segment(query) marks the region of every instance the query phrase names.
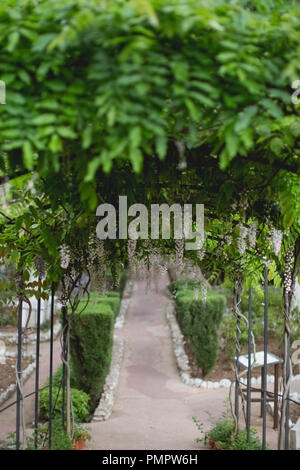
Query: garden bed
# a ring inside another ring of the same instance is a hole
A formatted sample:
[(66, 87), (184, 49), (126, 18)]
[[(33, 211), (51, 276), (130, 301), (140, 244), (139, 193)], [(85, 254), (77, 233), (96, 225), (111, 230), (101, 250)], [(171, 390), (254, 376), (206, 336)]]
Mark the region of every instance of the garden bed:
[[(14, 358), (7, 358), (5, 364), (0, 364), (0, 394), (2, 394), (8, 387), (16, 382), (16, 359)], [(29, 364), (33, 362), (32, 359), (26, 358), (27, 359), (22, 359), (22, 372), (26, 369)]]
[[(212, 370), (204, 377), (200, 368), (197, 364), (188, 339), (186, 339), (184, 345), (185, 353), (187, 354), (191, 371), (191, 377), (196, 378), (205, 378), (205, 380), (218, 381), (224, 379), (235, 380), (234, 362), (220, 347), (219, 350), (216, 363)], [(279, 342), (271, 331), (268, 338), (268, 351), (280, 357), (282, 356), (282, 354)], [(256, 342), (256, 351), (263, 350), (263, 339), (258, 339)], [(254, 377), (260, 377), (261, 373), (261, 368), (253, 368), (251, 374)], [(247, 345), (241, 349), (241, 354), (247, 354), (248, 352)], [(274, 374), (273, 366), (269, 366), (267, 370), (268, 374)]]
[[(6, 401), (16, 390), (16, 358), (7, 357), (5, 364), (0, 364), (0, 405)], [(35, 360), (31, 357), (22, 358), (21, 369), (23, 373), (23, 383), (28, 379), (35, 368)]]

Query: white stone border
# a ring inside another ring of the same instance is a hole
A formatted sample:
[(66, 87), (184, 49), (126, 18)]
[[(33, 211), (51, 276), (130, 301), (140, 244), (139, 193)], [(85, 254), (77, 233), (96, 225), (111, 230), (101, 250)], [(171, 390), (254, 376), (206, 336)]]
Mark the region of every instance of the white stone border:
[(114, 403), (115, 394), (119, 379), (120, 370), (123, 359), (124, 353), (124, 346), (125, 342), (123, 338), (114, 334), (114, 340), (112, 352), (112, 358), (111, 362), (110, 371), (106, 378), (105, 384), (103, 390), (99, 404), (94, 413), (92, 421), (93, 422), (103, 421), (108, 419), (110, 417)]
[[(9, 344), (17, 345), (18, 341), (18, 334), (16, 333), (8, 333), (0, 332), (0, 339), (2, 339)], [(24, 338), (24, 340), (23, 344), (31, 344), (35, 342), (36, 340), (36, 333), (31, 333)], [(61, 325), (60, 321), (57, 321), (53, 326), (53, 339), (56, 339), (61, 329)], [(50, 329), (46, 332), (42, 332), (41, 330), (40, 337), (40, 342), (46, 342), (50, 340), (50, 336), (51, 334)]]
[[(112, 356), (110, 370), (106, 378), (100, 401), (94, 413), (92, 422), (97, 422), (107, 420), (111, 415), (114, 403), (115, 394), (118, 384), (121, 366), (124, 357), (125, 341), (123, 337), (114, 334), (114, 339), (112, 351)], [(130, 297), (133, 291), (134, 283), (132, 280), (127, 280), (123, 293), (123, 297), (121, 301), (119, 312), (115, 324), (115, 329), (122, 329), (125, 323), (126, 314), (128, 310), (130, 302)]]
[[(11, 397), (16, 390), (17, 386), (16, 383), (12, 383), (0, 396), (0, 406), (7, 400)], [(36, 362), (32, 362), (25, 368), (22, 374), (23, 379), (23, 383), (25, 383), (29, 378), (33, 371), (35, 370), (36, 366)]]

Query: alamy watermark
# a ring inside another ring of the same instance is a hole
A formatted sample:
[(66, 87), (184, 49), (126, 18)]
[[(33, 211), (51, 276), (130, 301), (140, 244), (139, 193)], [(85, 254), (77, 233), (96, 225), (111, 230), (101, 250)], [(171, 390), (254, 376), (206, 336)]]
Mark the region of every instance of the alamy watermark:
[[(166, 203), (160, 204), (151, 204), (150, 215), (145, 205), (136, 203), (128, 207), (127, 196), (119, 196), (119, 206), (117, 211), (113, 204), (105, 203), (97, 206), (96, 215), (102, 218), (97, 225), (96, 230), (97, 237), (102, 240), (107, 239), (150, 239), (155, 240), (160, 238), (160, 233), (162, 239), (185, 239), (185, 250), (200, 250), (205, 240), (204, 221), (204, 204), (195, 204), (195, 220), (193, 220), (193, 204), (184, 204), (183, 207), (179, 204), (175, 203), (170, 206)], [(171, 229), (171, 214), (173, 221), (173, 232)], [(151, 221), (150, 234), (149, 231), (149, 216)], [(128, 224), (128, 217), (130, 217), (130, 221)]]

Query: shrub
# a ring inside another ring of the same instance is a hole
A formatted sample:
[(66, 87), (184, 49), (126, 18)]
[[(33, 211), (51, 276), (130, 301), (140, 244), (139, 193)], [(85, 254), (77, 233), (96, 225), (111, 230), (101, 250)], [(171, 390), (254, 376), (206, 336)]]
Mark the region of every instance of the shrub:
[[(71, 394), (74, 417), (77, 422), (84, 422), (88, 420), (89, 414), (89, 410), (88, 406), (89, 400), (89, 396), (84, 392), (75, 388), (71, 388)], [(52, 401), (53, 407), (52, 414), (53, 418), (57, 418), (61, 416), (62, 410), (62, 388), (58, 385), (54, 385), (52, 391)], [(45, 421), (49, 419), (49, 388), (44, 388), (40, 393), (40, 418)], [(56, 384), (59, 380), (59, 371), (61, 375), (61, 368), (56, 375), (57, 376), (53, 376), (53, 383)], [(48, 379), (45, 385), (49, 385), (49, 379)]]
[[(55, 419), (52, 424), (51, 450), (74, 450), (72, 439), (64, 429), (62, 429), (62, 425), (61, 420), (57, 419)], [(48, 445), (48, 442), (45, 443)]]
[[(70, 350), (72, 365), (72, 381), (78, 389), (85, 391), (90, 397), (90, 406), (92, 410), (95, 407), (101, 395), (106, 376), (109, 370), (113, 340), (114, 317), (114, 313), (110, 305), (105, 302), (97, 302), (95, 309), (89, 305), (80, 315), (75, 313), (72, 323), (70, 334)], [(79, 304), (79, 311), (82, 309)]]
[[(96, 292), (90, 292), (89, 295), (89, 303), (87, 308), (90, 310), (94, 309), (95, 311), (97, 310), (97, 306), (100, 302), (100, 304), (105, 304), (109, 305), (114, 313), (115, 317), (116, 317), (119, 311), (120, 303), (121, 301), (120, 292), (108, 291), (104, 293), (103, 297), (100, 297), (98, 293)], [(78, 308), (79, 312), (81, 310), (82, 306), (84, 306), (88, 296), (84, 296)]]
[(236, 437), (233, 436), (234, 426), (233, 420), (224, 414), (220, 419), (216, 421), (213, 427), (207, 432), (203, 433), (203, 425), (194, 418), (193, 419), (197, 427), (204, 437), (197, 440), (199, 442), (204, 442), (205, 445), (209, 445), (211, 448), (219, 450), (262, 450), (262, 445), (257, 435), (257, 430), (253, 428), (250, 429), (250, 434), (249, 443), (247, 440), (247, 433), (245, 429), (239, 430)]
[[(120, 305), (120, 300), (121, 302), (119, 295), (107, 295), (108, 293), (106, 293), (105, 293), (103, 297), (99, 301), (99, 303), (105, 304), (109, 305), (114, 313), (115, 319), (117, 316), (119, 311)], [(112, 294), (113, 293), (109, 293), (110, 294)]]
[[(194, 281), (176, 281), (170, 286), (170, 290), (176, 293), (177, 318), (183, 334), (189, 341), (194, 354), (197, 365), (202, 369), (203, 375), (207, 375), (214, 366), (217, 358), (219, 341), (218, 334), (218, 330), (225, 307), (225, 297), (214, 291), (208, 291), (205, 304), (200, 297), (197, 301), (194, 297), (194, 291), (189, 287), (198, 288), (200, 294), (200, 284)], [(184, 285), (188, 285), (188, 289), (184, 290)]]

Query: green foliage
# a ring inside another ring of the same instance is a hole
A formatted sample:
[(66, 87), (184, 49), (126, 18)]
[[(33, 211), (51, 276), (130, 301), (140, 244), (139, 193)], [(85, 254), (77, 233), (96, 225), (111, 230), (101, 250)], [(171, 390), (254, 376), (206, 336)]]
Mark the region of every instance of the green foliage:
[[(280, 344), (283, 340), (284, 320), (284, 315), (282, 293), (282, 289), (269, 286), (268, 289), (268, 328), (270, 332), (273, 332)], [(227, 312), (223, 317), (220, 327), (220, 335), (223, 340), (223, 349), (230, 359), (235, 355), (236, 322), (236, 317), (231, 313)], [(252, 290), (252, 331), (256, 340), (263, 336), (264, 326), (264, 297), (261, 291)], [(298, 338), (300, 333), (299, 318), (299, 311), (296, 307), (291, 313), (291, 342)], [(248, 292), (243, 291), (241, 297), (241, 313), (248, 319)], [(241, 325), (240, 346), (242, 349), (248, 342), (248, 331), (245, 324), (242, 319)]]
[[(88, 441), (91, 437), (89, 432), (77, 424), (74, 426), (72, 434), (74, 438), (72, 439), (62, 427), (61, 416), (55, 416), (52, 421), (51, 442), (51, 450), (74, 450), (73, 442), (73, 439), (78, 440), (83, 439)], [(46, 425), (39, 426), (39, 427), (33, 431), (32, 435), (26, 437), (25, 450), (49, 450), (49, 427), (47, 423)], [(7, 444), (8, 448), (15, 448), (16, 444), (16, 432), (8, 433), (7, 440)], [(35, 446), (35, 434), (37, 437), (37, 449)]]
[(0, 313), (0, 326), (3, 326), (12, 325), (16, 326), (16, 319), (14, 315), (12, 314), (6, 314)]
[[(109, 370), (113, 340), (114, 312), (109, 304), (102, 302), (98, 302), (94, 307), (89, 305), (80, 315), (75, 313), (72, 323), (70, 335), (70, 349), (72, 365), (72, 379), (78, 388), (86, 392), (90, 398), (90, 410), (95, 407), (101, 395), (106, 376)], [(77, 310), (80, 311), (80, 303)]]
[[(107, 291), (109, 292), (105, 292), (101, 298), (97, 292), (90, 292), (89, 295), (89, 299), (88, 310), (93, 310), (91, 309), (97, 310), (99, 304), (103, 305), (105, 309), (106, 307), (104, 306), (109, 306), (114, 313), (116, 318), (118, 313), (120, 305), (121, 298), (119, 293), (117, 292)], [(79, 304), (78, 309), (79, 309), (88, 298), (87, 294), (83, 298), (81, 303)]]
[(247, 438), (247, 433), (245, 429), (239, 430), (236, 437), (233, 436), (234, 426), (234, 421), (225, 414), (223, 414), (222, 418), (216, 421), (210, 430), (206, 432), (203, 431), (203, 425), (197, 419), (193, 418), (194, 421), (199, 431), (205, 436), (197, 440), (205, 443), (203, 444), (212, 446), (212, 448), (220, 450), (262, 450), (262, 445), (257, 435), (257, 430), (253, 428), (250, 429), (250, 438), (248, 443)]
[[(57, 418), (57, 419), (53, 420), (53, 434), (51, 440), (51, 450), (73, 450), (73, 443), (71, 438), (67, 433), (62, 427), (61, 419)], [(47, 445), (46, 448), (47, 450)]]
[[(214, 367), (217, 357), (219, 343), (218, 334), (218, 330), (225, 307), (225, 296), (214, 291), (208, 291), (206, 302), (203, 302), (201, 298), (196, 300), (193, 291), (184, 289), (185, 283), (179, 282), (176, 289), (176, 283), (169, 288), (177, 291), (175, 298), (177, 317), (183, 335), (188, 338), (192, 349), (194, 353), (196, 362), (202, 370), (204, 376), (208, 374), (210, 370)], [(193, 282), (188, 282), (188, 285), (196, 286), (197, 284)], [(200, 290), (200, 283), (197, 288)]]
[[(197, 155), (196, 164), (201, 166), (211, 184), (216, 183), (218, 168), (232, 171), (233, 181), (223, 177), (221, 184), (217, 184), (219, 203), (225, 206), (236, 190), (235, 181), (248, 185), (245, 176), (255, 168), (255, 175), (263, 184), (263, 178), (273, 183), (273, 172), (278, 166), (297, 173), (296, 147), (299, 134), (299, 118), (296, 107), (292, 104), (290, 85), (299, 75), (298, 51), (300, 14), (297, 1), (284, 2), (277, 0), (268, 3), (220, 0), (216, 2), (179, 0), (167, 6), (162, 0), (142, 0), (105, 2), (96, 0), (67, 0), (62, 3), (55, 0), (27, 1), (25, 5), (3, 0), (0, 12), (0, 39), (3, 46), (0, 63), (0, 76), (7, 84), (7, 104), (1, 107), (0, 143), (7, 154), (7, 163), (12, 171), (17, 168), (36, 169), (44, 176), (58, 176), (69, 156), (73, 155), (75, 178), (83, 201), (88, 201), (91, 208), (97, 205), (96, 175), (100, 168), (105, 175), (121, 162), (131, 172), (140, 172), (154, 158), (158, 165), (165, 159), (167, 168), (172, 142), (184, 139), (184, 152), (192, 165), (194, 148)], [(286, 213), (284, 222), (287, 227), (296, 219), (299, 206), (288, 202), (289, 188), (284, 183), (280, 189), (280, 204)], [(172, 154), (172, 160), (176, 167), (178, 155)], [(280, 179), (275, 176), (277, 189)]]
[[(89, 410), (88, 406), (89, 402), (89, 398), (88, 394), (82, 391), (75, 388), (71, 388), (71, 394), (73, 410), (75, 421), (80, 422), (86, 422), (89, 417)], [(52, 416), (57, 418), (61, 417), (62, 409), (62, 389), (58, 385), (54, 385), (52, 391), (52, 401), (53, 407)], [(40, 393), (40, 418), (43, 420), (49, 420), (49, 388), (44, 388)]]

